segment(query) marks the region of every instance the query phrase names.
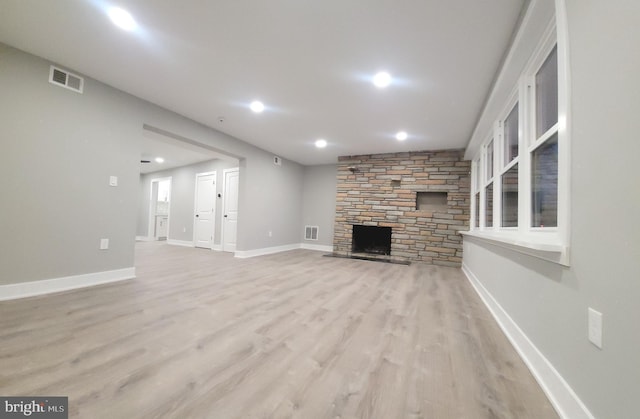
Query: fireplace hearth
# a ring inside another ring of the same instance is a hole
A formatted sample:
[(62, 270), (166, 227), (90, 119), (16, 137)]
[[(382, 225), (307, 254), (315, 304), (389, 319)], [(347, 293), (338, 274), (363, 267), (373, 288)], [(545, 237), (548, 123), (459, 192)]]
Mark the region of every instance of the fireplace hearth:
[(391, 255), (391, 239), (392, 227), (383, 227), (360, 225), (353, 225), (352, 242), (352, 253), (363, 253), (379, 255)]

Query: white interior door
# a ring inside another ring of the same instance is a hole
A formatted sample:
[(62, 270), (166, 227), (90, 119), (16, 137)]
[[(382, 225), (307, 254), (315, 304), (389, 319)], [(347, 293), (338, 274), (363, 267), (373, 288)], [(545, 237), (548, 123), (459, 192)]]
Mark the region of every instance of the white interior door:
[(216, 172), (196, 174), (195, 210), (194, 231), (194, 243), (195, 247), (211, 249), (213, 245), (215, 226), (215, 212)]
[(224, 174), (223, 210), (222, 246), (223, 251), (234, 252), (236, 249), (237, 225), (238, 205), (239, 173), (239, 168), (225, 169)]

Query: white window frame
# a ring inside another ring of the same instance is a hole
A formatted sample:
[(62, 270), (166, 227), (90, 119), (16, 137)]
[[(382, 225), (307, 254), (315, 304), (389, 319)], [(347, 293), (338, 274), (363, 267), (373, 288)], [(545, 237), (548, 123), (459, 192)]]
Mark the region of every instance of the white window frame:
[[(569, 88), (568, 53), (566, 23), (556, 18), (549, 25), (500, 113), (472, 161), (476, 169), (472, 171), (472, 177), (481, 175), (481, 182), (474, 178), (472, 192), (473, 217), (472, 230), (465, 234), (487, 240), (523, 253), (568, 266), (569, 262), (570, 179), (570, 161)], [(557, 132), (558, 138), (558, 202), (557, 227), (532, 227), (531, 189), (531, 157), (534, 150)], [(535, 138), (535, 76), (555, 46), (557, 47), (558, 65), (558, 122), (539, 138)], [(518, 227), (502, 227), (502, 175), (515, 164), (518, 164)], [(517, 102), (519, 108), (518, 117), (519, 133), (518, 156), (509, 163), (505, 163), (504, 121)], [(486, 204), (485, 187), (493, 181), (493, 227), (486, 228), (484, 209)], [(494, 167), (492, 179), (486, 179), (486, 150), (492, 139), (494, 146), (493, 161)], [(475, 226), (475, 197), (480, 186), (480, 226)]]
[(480, 175), (481, 171), (480, 158), (472, 160), (472, 181), (473, 179), (471, 190), (471, 213), (470, 226), (471, 230), (479, 230), (481, 221), (480, 214), (480, 202), (479, 195), (481, 190), (480, 181), (481, 177)]
[[(482, 180), (480, 184), (480, 224), (481, 230), (493, 230), (495, 225), (495, 197), (496, 189), (495, 185), (496, 171), (496, 147), (495, 126), (493, 132), (491, 135), (489, 135), (482, 148), (483, 152), (481, 158), (480, 158), (482, 170)], [(493, 213), (492, 226), (487, 226), (486, 223), (486, 188), (493, 183)], [(489, 176), (488, 154), (492, 147), (492, 159), (491, 176)]]

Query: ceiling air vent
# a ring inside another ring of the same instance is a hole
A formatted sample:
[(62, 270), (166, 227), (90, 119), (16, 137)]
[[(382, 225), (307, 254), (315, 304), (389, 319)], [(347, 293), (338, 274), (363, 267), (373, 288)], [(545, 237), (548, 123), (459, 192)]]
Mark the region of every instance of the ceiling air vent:
[(83, 92), (84, 79), (81, 77), (51, 65), (50, 69), (49, 82), (74, 91), (79, 93)]

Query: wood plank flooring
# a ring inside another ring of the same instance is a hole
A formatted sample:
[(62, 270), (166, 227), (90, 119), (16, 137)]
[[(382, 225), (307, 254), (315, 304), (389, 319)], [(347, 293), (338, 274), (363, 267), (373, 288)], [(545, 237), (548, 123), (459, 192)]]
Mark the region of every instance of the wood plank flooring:
[(0, 395), (68, 395), (71, 418), (382, 418), (469, 419), (496, 418), (541, 419), (559, 417), (459, 269), (416, 264), (409, 266), (324, 257), (318, 252), (300, 250), (249, 259), (236, 259), (230, 254), (157, 243), (137, 243), (136, 280), (29, 299), (0, 302)]

